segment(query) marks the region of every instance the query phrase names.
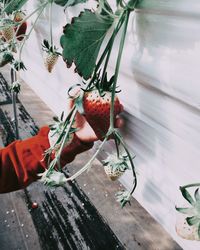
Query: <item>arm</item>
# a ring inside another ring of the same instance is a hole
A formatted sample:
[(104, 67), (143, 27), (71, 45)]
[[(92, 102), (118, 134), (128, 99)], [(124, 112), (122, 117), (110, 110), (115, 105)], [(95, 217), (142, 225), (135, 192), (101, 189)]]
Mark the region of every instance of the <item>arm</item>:
[[(47, 167), (47, 162), (43, 158), (44, 151), (50, 147), (48, 138), (49, 128), (44, 126), (35, 137), (22, 141), (16, 141), (7, 146), (7, 147), (0, 150), (0, 193), (10, 192), (16, 190), (23, 188), (27, 186), (34, 181), (36, 181), (38, 178), (37, 174), (43, 172)], [(61, 158), (61, 165), (63, 166), (68, 163), (74, 160), (75, 156), (80, 153), (89, 149), (93, 146), (93, 142), (85, 143), (80, 140), (75, 134), (72, 143), (64, 149)]]

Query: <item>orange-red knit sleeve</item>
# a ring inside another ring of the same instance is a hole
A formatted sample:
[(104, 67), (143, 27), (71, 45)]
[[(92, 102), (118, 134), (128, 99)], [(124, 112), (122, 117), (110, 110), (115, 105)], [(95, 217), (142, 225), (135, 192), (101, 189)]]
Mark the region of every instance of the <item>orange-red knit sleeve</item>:
[[(23, 141), (18, 140), (12, 143), (6, 147), (0, 150), (0, 193), (8, 192), (20, 189), (25, 187), (34, 181), (38, 180), (38, 174), (44, 171), (47, 167), (47, 162), (43, 158), (44, 151), (50, 147), (48, 137), (49, 127), (43, 127), (37, 135)], [(73, 141), (71, 144), (65, 148), (61, 156), (61, 165), (63, 166), (68, 163), (72, 161), (75, 157), (78, 154), (89, 149), (93, 146), (93, 143), (85, 144), (80, 141), (75, 134)]]

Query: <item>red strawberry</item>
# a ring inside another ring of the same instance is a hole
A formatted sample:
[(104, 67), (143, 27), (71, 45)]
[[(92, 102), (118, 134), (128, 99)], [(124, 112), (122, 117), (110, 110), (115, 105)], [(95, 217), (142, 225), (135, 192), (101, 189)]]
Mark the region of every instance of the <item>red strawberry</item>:
[(27, 29), (27, 23), (25, 22), (23, 22), (18, 29), (18, 27), (15, 27), (15, 32), (17, 30), (16, 36), (19, 41), (23, 40), (25, 34)]
[[(17, 31), (16, 36), (18, 41), (19, 39), (19, 41), (23, 40), (25, 34), (27, 29), (27, 22), (25, 21), (26, 22), (22, 22), (20, 26), (18, 28), (18, 24), (15, 28), (15, 31)], [(14, 20), (16, 22), (20, 22), (24, 19), (26, 15), (21, 11), (19, 11), (15, 13)]]
[[(89, 92), (85, 92), (83, 99), (83, 106), (85, 114), (86, 119), (90, 125), (93, 129), (98, 138), (102, 139), (106, 134), (108, 131), (110, 124), (110, 114), (111, 96), (111, 92), (107, 91), (104, 91), (104, 95), (101, 97), (98, 90), (96, 89)], [(121, 105), (117, 96), (115, 97), (114, 106), (114, 118), (115, 120), (117, 113), (118, 115), (121, 111)]]

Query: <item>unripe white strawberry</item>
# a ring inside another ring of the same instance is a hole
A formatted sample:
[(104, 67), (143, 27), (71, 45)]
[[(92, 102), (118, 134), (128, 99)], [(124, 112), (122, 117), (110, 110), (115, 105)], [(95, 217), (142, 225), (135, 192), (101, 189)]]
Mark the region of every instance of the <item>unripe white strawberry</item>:
[(58, 59), (59, 55), (57, 53), (49, 52), (45, 52), (44, 57), (44, 64), (49, 73), (51, 73)]
[(123, 176), (124, 171), (122, 171), (119, 169), (113, 169), (113, 167), (109, 165), (105, 165), (107, 166), (104, 166), (104, 170), (106, 174), (110, 179), (110, 180), (114, 181), (118, 179), (122, 174)]
[(104, 170), (106, 174), (110, 179), (110, 180), (114, 181), (118, 179), (129, 167), (129, 159), (127, 155), (123, 155), (119, 157), (115, 155), (109, 155), (105, 161), (104, 159)]

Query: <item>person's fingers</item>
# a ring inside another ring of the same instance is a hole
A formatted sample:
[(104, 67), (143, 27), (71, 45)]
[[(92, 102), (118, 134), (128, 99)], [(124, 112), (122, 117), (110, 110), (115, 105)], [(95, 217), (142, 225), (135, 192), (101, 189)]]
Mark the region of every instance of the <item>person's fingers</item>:
[(118, 117), (117, 117), (115, 121), (115, 126), (116, 128), (120, 128), (123, 127), (124, 124), (124, 120), (122, 118)]
[(124, 107), (121, 103), (120, 106), (120, 113), (124, 111)]

